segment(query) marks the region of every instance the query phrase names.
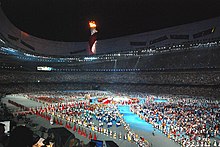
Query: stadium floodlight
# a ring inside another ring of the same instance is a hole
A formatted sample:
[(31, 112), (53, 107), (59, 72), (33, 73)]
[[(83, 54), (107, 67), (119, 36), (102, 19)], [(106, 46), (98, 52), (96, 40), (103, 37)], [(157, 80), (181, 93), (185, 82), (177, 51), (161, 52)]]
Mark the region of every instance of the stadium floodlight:
[(88, 50), (90, 55), (97, 53), (96, 52), (97, 37), (97, 33), (98, 31), (96, 29), (96, 22), (92, 20), (93, 21), (89, 21), (90, 32), (91, 32), (89, 40), (89, 46)]
[(84, 57), (84, 60), (89, 61), (95, 60), (99, 58), (95, 57)]
[(5, 40), (4, 42), (1, 38), (0, 41), (1, 42), (4, 44), (5, 44)]
[(52, 71), (52, 67), (42, 66), (38, 66), (37, 69), (39, 71)]

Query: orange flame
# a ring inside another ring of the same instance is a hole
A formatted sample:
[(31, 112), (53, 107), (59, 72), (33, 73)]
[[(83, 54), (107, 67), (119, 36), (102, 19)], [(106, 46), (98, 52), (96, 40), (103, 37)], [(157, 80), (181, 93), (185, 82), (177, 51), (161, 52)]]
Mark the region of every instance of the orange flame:
[(96, 24), (95, 21), (89, 21), (89, 27), (92, 28), (96, 28)]

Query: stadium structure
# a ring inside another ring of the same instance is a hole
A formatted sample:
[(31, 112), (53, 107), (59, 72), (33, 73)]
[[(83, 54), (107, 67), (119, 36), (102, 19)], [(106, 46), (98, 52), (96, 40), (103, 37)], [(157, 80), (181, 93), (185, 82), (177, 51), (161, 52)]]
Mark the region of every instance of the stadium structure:
[(37, 85), (54, 83), (55, 84), (68, 84), (87, 85), (86, 88), (98, 88), (102, 89), (115, 88), (119, 86), (121, 90), (131, 90), (146, 91), (154, 93), (192, 94), (199, 96), (207, 95), (208, 96), (219, 96), (219, 67), (220, 63), (219, 59), (220, 27), (219, 17), (197, 22), (168, 28), (160, 30), (131, 35), (115, 38), (103, 40), (99, 40), (96, 44), (96, 54), (91, 55), (87, 53), (88, 42), (60, 42), (41, 39), (30, 35), (15, 27), (5, 15), (1, 8), (0, 13), (0, 26), (1, 60), (0, 64), (1, 74), (1, 93), (9, 85), (13, 87), (15, 83), (21, 85), (28, 83)]
[[(102, 40), (96, 40), (97, 31), (94, 21), (90, 22), (91, 35), (87, 42), (61, 42), (42, 39), (31, 35), (15, 27), (6, 16), (0, 6), (0, 98), (9, 95), (24, 93), (24, 98), (30, 101), (34, 99), (31, 95), (31, 93), (43, 92), (54, 91), (58, 92), (72, 90), (82, 90), (87, 103), (89, 95), (84, 91), (98, 91), (95, 96), (103, 94), (105, 97), (107, 92), (122, 93), (146, 93), (154, 95), (176, 96), (179, 98), (186, 98), (191, 97), (198, 98), (199, 102), (203, 102), (202, 98), (219, 99), (220, 93), (220, 17), (167, 28), (164, 29)], [(44, 106), (31, 109), (31, 113), (50, 120), (49, 115), (45, 116), (42, 107), (47, 108), (54, 103), (47, 104), (43, 102)], [(156, 140), (148, 137), (148, 142), (147, 146), (151, 146), (149, 142), (154, 143), (153, 146), (177, 146), (166, 137), (168, 144)], [(149, 121), (147, 117), (136, 111), (141, 107), (146, 108), (148, 103), (141, 105), (137, 105), (131, 106), (128, 110), (137, 113), (141, 119), (146, 118), (147, 123)], [(65, 127), (73, 129), (77, 135), (76, 131), (68, 122), (57, 117), (56, 124), (62, 125), (66, 123)], [(25, 109), (24, 100), (21, 105), (11, 99), (6, 102)], [(207, 104), (213, 107), (213, 114), (215, 106), (219, 108), (219, 102), (213, 106), (214, 101)], [(129, 141), (120, 146), (134, 146), (133, 142)], [(110, 135), (118, 144), (121, 139), (120, 134), (117, 141), (115, 135)], [(65, 109), (69, 101), (65, 100), (66, 104), (60, 105), (61, 109)], [(175, 138), (171, 138), (179, 144), (183, 143)], [(100, 138), (102, 131), (96, 130)], [(192, 105), (185, 104), (183, 108), (187, 108)], [(130, 126), (122, 121), (125, 125), (123, 129)], [(157, 133), (154, 128), (153, 135), (155, 138), (155, 132)], [(117, 94), (117, 98), (124, 95)], [(78, 107), (70, 105), (80, 111)], [(108, 99), (104, 101), (110, 103)], [(218, 112), (216, 119), (220, 115)], [(98, 99), (99, 102), (104, 99)], [(133, 99), (136, 103), (137, 99)], [(83, 136), (83, 133), (78, 136)], [(111, 134), (107, 133), (107, 136)]]

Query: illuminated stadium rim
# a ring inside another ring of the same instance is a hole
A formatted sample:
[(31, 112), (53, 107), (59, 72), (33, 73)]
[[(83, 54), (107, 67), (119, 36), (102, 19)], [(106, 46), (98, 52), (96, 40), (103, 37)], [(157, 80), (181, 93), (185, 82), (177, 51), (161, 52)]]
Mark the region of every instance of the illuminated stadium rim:
[(161, 53), (171, 51), (183, 50), (186, 49), (204, 47), (210, 47), (219, 46), (220, 42), (220, 37), (217, 37), (212, 40), (212, 41), (204, 43), (198, 43), (195, 39), (194, 43), (186, 44), (186, 43), (175, 45), (159, 47), (150, 48), (148, 47), (136, 48), (138, 49), (132, 50), (122, 51), (109, 53), (97, 54), (88, 56), (84, 55), (79, 55), (71, 57), (57, 57), (43, 56), (27, 53), (8, 47), (1, 46), (0, 51), (0, 53), (8, 55), (11, 55), (19, 59), (21, 59), (26, 60), (23, 58), (25, 58), (30, 61), (33, 60), (39, 60), (45, 62), (59, 62), (82, 61), (86, 61), (103, 60), (109, 60), (111, 59), (107, 57), (116, 57), (114, 58), (120, 57), (127, 56), (125, 57), (132, 56), (143, 56), (152, 55), (157, 53)]

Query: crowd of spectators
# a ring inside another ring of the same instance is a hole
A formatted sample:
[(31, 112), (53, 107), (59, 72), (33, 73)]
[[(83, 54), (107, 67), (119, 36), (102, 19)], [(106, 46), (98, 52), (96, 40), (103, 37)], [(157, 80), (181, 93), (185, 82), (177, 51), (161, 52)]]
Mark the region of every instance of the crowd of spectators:
[(214, 49), (203, 49), (189, 50), (181, 52), (172, 52), (168, 54), (155, 55), (155, 56), (144, 58), (140, 58), (142, 59), (138, 62), (144, 64), (139, 64), (139, 66), (138, 67), (142, 69), (155, 68), (174, 69), (189, 69), (193, 68), (194, 69), (201, 68), (205, 68), (218, 67), (219, 69), (219, 62), (220, 64), (219, 57), (219, 53), (220, 53), (218, 48)]
[(143, 70), (156, 69), (189, 69), (210, 68), (219, 68), (220, 58), (219, 56), (220, 54), (219, 48), (210, 48), (206, 49), (202, 48), (197, 48), (199, 49), (190, 50), (192, 49), (181, 51), (172, 52), (168, 52), (161, 54), (150, 55), (145, 56), (144, 54), (140, 55), (131, 55), (127, 57), (123, 57), (116, 59), (107, 61), (97, 62), (77, 65), (73, 65), (72, 68), (85, 69), (115, 69), (113, 68), (120, 69), (133, 69), (135, 68)]
[(220, 116), (219, 101), (215, 100), (210, 100), (203, 98), (196, 98), (170, 97), (167, 102), (161, 103), (148, 101), (146, 104), (132, 105), (130, 110), (138, 115), (143, 119), (150, 123), (156, 128), (165, 134), (168, 138), (173, 140), (183, 146), (193, 145), (198, 146), (211, 146), (211, 138), (217, 139), (220, 134), (219, 126)]
[[(123, 96), (146, 97), (144, 103), (136, 104), (131, 104), (131, 110), (143, 119), (165, 134), (167, 137), (184, 146), (195, 144), (203, 146), (213, 144), (218, 144), (215, 140), (211, 142), (211, 138), (220, 136), (219, 129), (219, 101), (214, 99), (209, 99), (202, 97), (164, 95), (160, 95), (151, 97), (148, 93), (136, 92), (131, 92), (121, 93), (116, 91), (112, 93), (103, 91), (68, 91), (64, 92), (60, 91), (56, 92), (30, 93), (25, 94), (26, 96), (31, 97), (36, 94), (36, 96), (49, 95), (52, 97), (67, 97), (71, 100), (74, 100), (69, 103), (61, 103), (45, 105), (47, 107), (39, 107), (34, 110), (34, 113), (41, 116), (52, 118), (56, 123), (60, 123), (60, 120), (67, 127), (73, 128), (74, 131), (79, 131), (87, 132), (89, 127), (92, 131), (101, 132), (107, 135), (110, 135), (114, 138), (114, 132), (111, 133), (111, 128), (112, 124), (117, 126), (118, 121), (120, 126), (122, 123), (128, 133), (124, 135), (127, 140), (133, 141), (139, 143), (142, 139), (137, 139), (130, 130), (126, 123), (123, 120), (117, 113), (117, 105), (112, 105), (112, 107), (101, 106), (95, 106), (94, 109), (89, 109), (93, 105), (87, 105), (88, 101), (75, 101), (74, 99), (90, 96), (105, 96), (110, 95), (114, 96), (116, 95)], [(164, 99), (169, 100), (166, 102), (159, 103), (153, 101), (157, 97), (160, 99)], [(98, 129), (104, 125), (109, 128), (107, 134), (105, 129)], [(115, 138), (120, 139), (120, 133), (118, 131)], [(155, 130), (152, 135), (155, 135)], [(78, 129), (75, 128), (76, 124)], [(109, 122), (113, 122), (110, 125)]]
[[(220, 73), (219, 68), (220, 62), (219, 58), (220, 52), (219, 48), (198, 48), (193, 50), (187, 49), (183, 51), (169, 52), (154, 55), (144, 56), (144, 54), (118, 58), (117, 60), (98, 62), (93, 62), (83, 63), (79, 65), (67, 65), (63, 63), (57, 64), (55, 65), (58, 69), (64, 67), (79, 69), (95, 69), (92, 71), (87, 71), (81, 72), (77, 71), (73, 72), (56, 72), (52, 71), (48, 72), (24, 71), (1, 71), (0, 82), (0, 94), (11, 93), (25, 92), (38, 91), (44, 91), (53, 90), (51, 91), (71, 89), (78, 90), (84, 90), (99, 89), (101, 90), (135, 91), (154, 93), (177, 94), (186, 95), (201, 96), (216, 97), (219, 95)], [(124, 72), (120, 71), (116, 72), (112, 71), (99, 71), (96, 69), (140, 69), (140, 71), (130, 71)], [(27, 63), (31, 65), (31, 61)]]
[(16, 83), (14, 84), (1, 84), (0, 89), (0, 93), (6, 94), (17, 93), (31, 92), (42, 91), (50, 91), (77, 90), (102, 90), (106, 91), (123, 92), (145, 92), (155, 94), (165, 94), (184, 95), (199, 96), (208, 97), (212, 97), (219, 98), (220, 92), (220, 88), (217, 86), (198, 86), (176, 85), (155, 85), (139, 84), (107, 83), (99, 83), (97, 86), (97, 83), (44, 83)]
[(193, 72), (188, 71), (184, 72), (76, 72), (72, 73), (58, 72), (51, 72), (53, 73), (47, 72), (1, 72), (0, 83), (24, 83), (51, 82), (55, 82), (60, 83), (64, 82), (81, 83), (91, 82), (102, 83), (133, 83), (156, 84), (171, 84), (182, 85), (180, 84), (189, 85), (215, 85), (220, 84), (220, 72), (218, 71), (212, 72), (214, 71), (195, 71)]

